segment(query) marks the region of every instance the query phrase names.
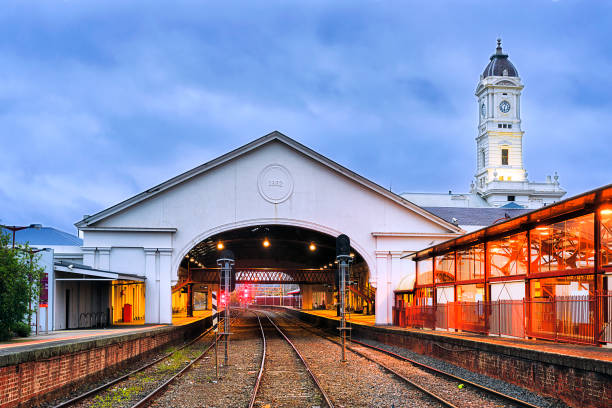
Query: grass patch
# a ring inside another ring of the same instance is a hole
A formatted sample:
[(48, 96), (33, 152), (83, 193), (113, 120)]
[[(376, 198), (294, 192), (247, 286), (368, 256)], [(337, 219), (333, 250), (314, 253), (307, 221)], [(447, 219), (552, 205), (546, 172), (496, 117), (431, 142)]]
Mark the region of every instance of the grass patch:
[(121, 404), (132, 399), (134, 395), (135, 395), (141, 391), (141, 387), (136, 386), (126, 387), (128, 388), (118, 387), (112, 389), (103, 396), (99, 395), (94, 398), (92, 405), (93, 408), (110, 408), (116, 405)]
[(184, 363), (188, 358), (185, 353), (184, 350), (180, 350), (162, 362), (161, 362), (159, 368), (158, 366), (157, 371), (161, 373), (165, 373), (174, 371), (178, 371)]

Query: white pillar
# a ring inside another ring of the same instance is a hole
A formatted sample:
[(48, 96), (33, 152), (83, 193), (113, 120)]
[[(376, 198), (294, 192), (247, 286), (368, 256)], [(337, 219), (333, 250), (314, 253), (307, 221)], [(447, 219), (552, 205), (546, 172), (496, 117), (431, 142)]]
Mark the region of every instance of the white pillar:
[(390, 266), (388, 260), (389, 255), (387, 251), (376, 251), (376, 267), (377, 271), (376, 276), (376, 299), (375, 322), (376, 325), (389, 325), (389, 320), (387, 315), (388, 311), (387, 278), (387, 270)]
[(110, 271), (110, 258), (111, 248), (97, 248), (97, 250), (99, 258), (99, 264), (96, 268), (106, 271)]
[(83, 259), (83, 264), (91, 267), (94, 268), (96, 267), (95, 262), (96, 248), (94, 247), (82, 247)]
[(160, 318), (159, 323), (164, 324), (172, 324), (172, 304), (171, 281), (172, 269), (171, 264), (172, 248), (165, 248), (159, 250), (159, 314)]
[(393, 324), (393, 315), (392, 308), (394, 304), (394, 295), (393, 291), (399, 282), (402, 277), (401, 260), (401, 252), (394, 252), (389, 253), (391, 254), (391, 259), (387, 284), (387, 291), (389, 300), (387, 306), (387, 310), (388, 324)]
[(145, 283), (145, 323), (159, 323), (159, 288), (157, 276), (157, 264), (156, 260), (157, 256), (157, 248), (144, 248), (145, 256), (145, 274), (146, 278)]

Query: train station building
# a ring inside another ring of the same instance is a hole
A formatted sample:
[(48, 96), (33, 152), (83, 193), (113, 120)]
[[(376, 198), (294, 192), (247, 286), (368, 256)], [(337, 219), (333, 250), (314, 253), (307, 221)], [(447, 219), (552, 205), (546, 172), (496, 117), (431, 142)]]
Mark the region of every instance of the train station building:
[(280, 283), (301, 285), (302, 308), (313, 308), (313, 296), (331, 307), (335, 250), (335, 237), (343, 233), (350, 236), (353, 256), (352, 278), (355, 283), (352, 292), (359, 309), (376, 313), (376, 324), (392, 324), (393, 290), (406, 275), (414, 275), (414, 264), (405, 256), (422, 248), (432, 241), (440, 242), (462, 234), (462, 229), (347, 169), (278, 132), (273, 132), (214, 160), (178, 176), (112, 207), (85, 218), (76, 224), (83, 238), (83, 263), (97, 270), (144, 277), (145, 323), (171, 323), (173, 308), (177, 311), (184, 304), (176, 290), (184, 287), (209, 293), (218, 280), (219, 274), (216, 263), (220, 246), (235, 252), (237, 283)]

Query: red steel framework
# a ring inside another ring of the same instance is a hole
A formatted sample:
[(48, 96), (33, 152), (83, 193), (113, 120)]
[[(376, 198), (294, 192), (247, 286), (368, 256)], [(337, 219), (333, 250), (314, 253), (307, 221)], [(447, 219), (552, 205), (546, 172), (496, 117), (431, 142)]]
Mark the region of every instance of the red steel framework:
[[(395, 324), (409, 327), (456, 330), (519, 337), (530, 337), (567, 342), (599, 345), (612, 342), (612, 184), (603, 187), (419, 251), (413, 256), (416, 263), (416, 290), (409, 292), (397, 292), (393, 318)], [(513, 300), (492, 299), (492, 285), (524, 282), (524, 294)]]

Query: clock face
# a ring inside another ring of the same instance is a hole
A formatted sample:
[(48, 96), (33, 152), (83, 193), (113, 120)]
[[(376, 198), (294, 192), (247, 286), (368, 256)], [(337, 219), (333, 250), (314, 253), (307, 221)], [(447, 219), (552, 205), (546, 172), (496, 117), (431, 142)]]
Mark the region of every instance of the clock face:
[(505, 100), (500, 103), (499, 108), (502, 113), (507, 113), (509, 112), (511, 107), (509, 102)]
[(484, 103), (481, 106), (481, 113), (482, 117), (485, 117), (486, 115), (486, 107)]

